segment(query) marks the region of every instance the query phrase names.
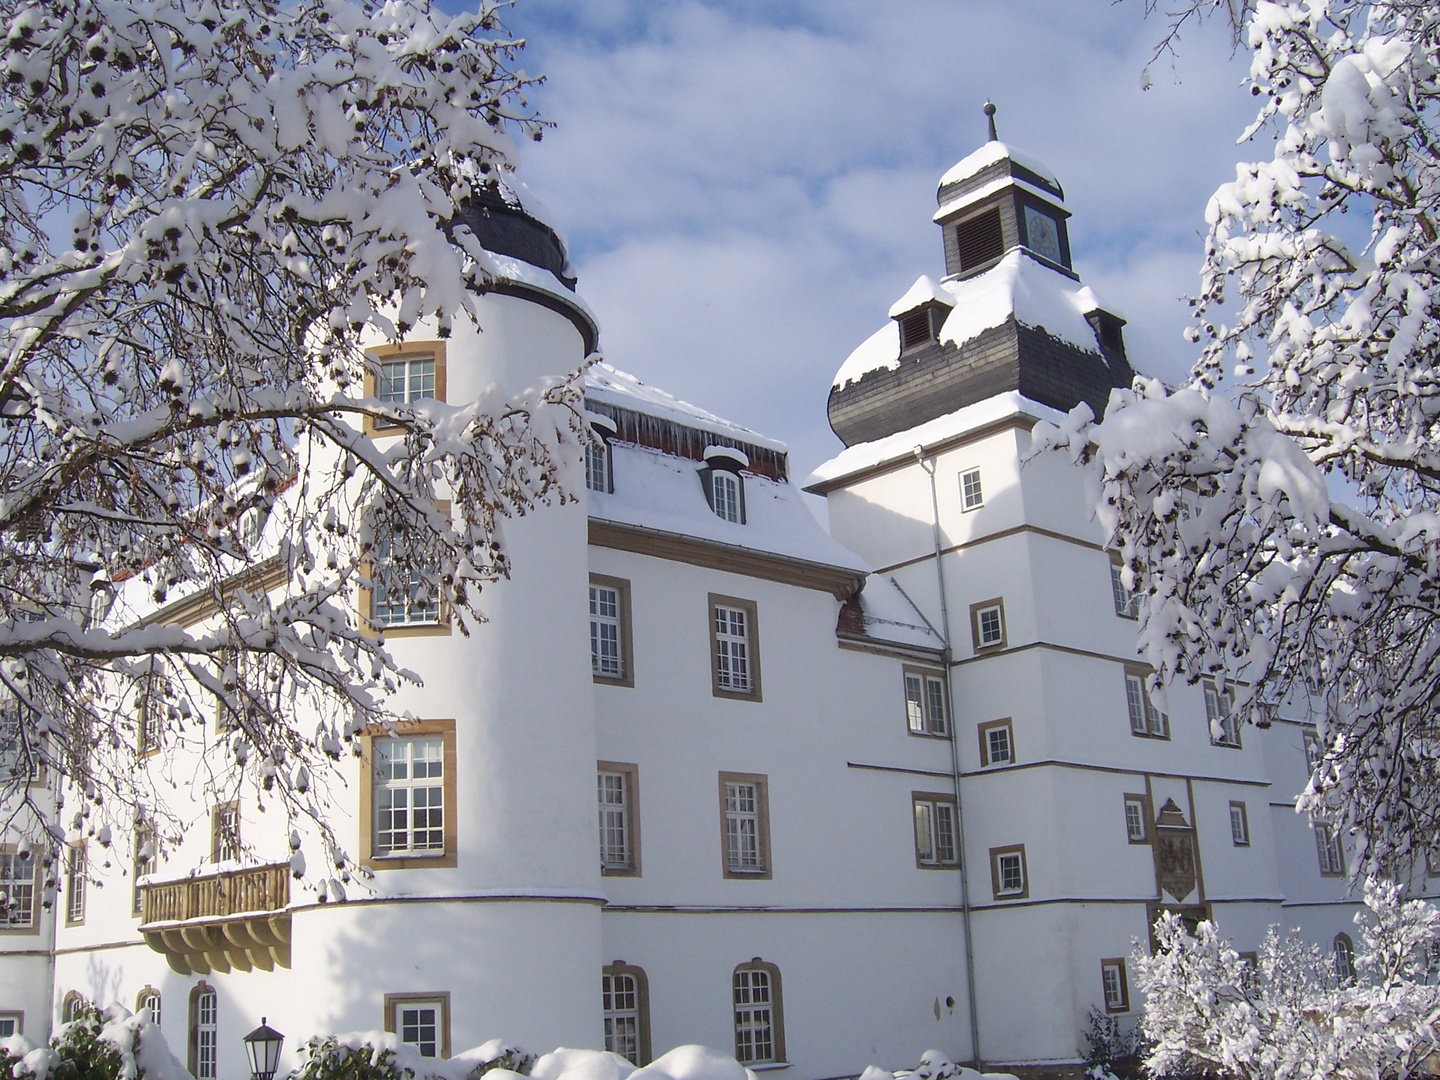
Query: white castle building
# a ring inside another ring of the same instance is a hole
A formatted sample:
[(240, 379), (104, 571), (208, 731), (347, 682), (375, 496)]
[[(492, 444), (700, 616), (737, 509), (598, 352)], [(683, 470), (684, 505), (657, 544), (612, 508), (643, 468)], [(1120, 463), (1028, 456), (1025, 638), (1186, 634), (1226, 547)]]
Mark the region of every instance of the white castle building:
[[(423, 719), (394, 737), (371, 736), (334, 793), (341, 841), (374, 876), (340, 903), (292, 887), (287, 829), (249, 804), (207, 804), (195, 785), (186, 836), (156, 854), (144, 835), (73, 848), (63, 894), (46, 909), (35, 858), (1, 847), (0, 1031), (43, 1041), (79, 999), (151, 1008), (198, 1080), (246, 1077), (241, 1036), (267, 1016), (293, 1050), (311, 1034), (384, 1028), (438, 1057), (498, 1035), (533, 1049), (606, 1045), (639, 1061), (681, 1042), (731, 1048), (750, 1067), (815, 1080), (913, 1064), (924, 1049), (1033, 1074), (1067, 1074), (1081, 1058), (1088, 1013), (1137, 1015), (1125, 957), (1163, 907), (1214, 919), (1244, 949), (1271, 923), (1300, 927), (1344, 963), (1353, 913), (1339, 844), (1293, 811), (1309, 775), (1308, 702), (1291, 703), (1268, 730), (1233, 725), (1216, 686), (1174, 687), (1163, 712), (1148, 700), (1131, 595), (1084, 498), (1081, 476), (1059, 455), (1025, 461), (1032, 426), (1130, 381), (1122, 322), (1073, 273), (1063, 189), (1047, 170), (993, 139), (941, 178), (936, 222), (944, 241), (944, 276), (920, 278), (838, 371), (828, 411), (846, 448), (802, 483), (829, 501), (829, 533), (811, 516), (782, 442), (732, 424), (601, 364), (586, 375), (586, 408), (606, 447), (572, 463), (571, 485), (583, 498), (505, 523), (514, 572), (484, 594), (489, 622), (464, 637), (433, 607), (379, 596), (361, 600), (400, 661), (425, 677), (398, 704)], [(508, 274), (481, 302), (484, 330), (375, 351), (381, 384), (455, 401), (581, 367), (598, 340), (555, 233), (513, 200), (476, 205), (472, 226)], [(205, 605), (177, 600), (153, 620), (202, 623)], [(183, 798), (193, 772), (165, 765)]]

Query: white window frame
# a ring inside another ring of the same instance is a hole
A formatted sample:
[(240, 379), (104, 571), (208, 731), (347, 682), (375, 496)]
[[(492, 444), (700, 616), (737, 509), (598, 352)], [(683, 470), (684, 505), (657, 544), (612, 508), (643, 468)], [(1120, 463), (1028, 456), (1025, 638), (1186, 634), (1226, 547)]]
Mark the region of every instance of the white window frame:
[(1123, 566), (1117, 560), (1110, 563), (1112, 591), (1115, 613), (1119, 617), (1129, 619), (1138, 619), (1140, 598), (1139, 594), (1126, 588), (1123, 581)]
[[(444, 1005), (440, 1000), (429, 1000), (416, 999), (395, 1003), (395, 1035), (402, 1044), (411, 1046), (420, 1057), (440, 1059), (443, 1043), (444, 1023)], [(430, 1037), (425, 1038), (428, 1030)]]
[(944, 675), (913, 668), (904, 668), (903, 673), (908, 728), (911, 734), (944, 737), (949, 735), (949, 713)]
[(650, 1054), (647, 977), (642, 969), (617, 961), (602, 968), (602, 995), (603, 1045), (605, 1050), (625, 1058), (635, 1065), (642, 1066), (648, 1063)]
[[(1210, 738), (1213, 745), (1239, 749), (1241, 745), (1238, 714), (1234, 712), (1232, 696), (1228, 691), (1222, 693), (1215, 685), (1206, 683), (1204, 687), (1205, 706)], [(1217, 726), (1221, 729), (1219, 736), (1215, 735)]]
[(214, 989), (204, 989), (196, 995), (194, 1005), (195, 1012), (192, 1036), (195, 1049), (195, 1080), (217, 1080), (218, 1072), (218, 995)]
[(626, 676), (624, 658), (623, 593), (619, 586), (591, 582), (589, 586), (589, 599), (592, 676), (608, 680), (623, 680)]
[(1121, 1013), (1129, 1011), (1128, 984), (1125, 962), (1123, 958), (1109, 958), (1101, 961), (1102, 977), (1102, 992), (1106, 1013)]
[(0, 1012), (0, 1039), (6, 1038), (18, 1035), (23, 1035), (23, 1012), (13, 1011)]
[(1126, 700), (1132, 735), (1139, 737), (1169, 739), (1168, 717), (1162, 713), (1150, 702), (1144, 676), (1134, 672), (1126, 671), (1125, 678)]
[(1028, 898), (1029, 886), (1024, 844), (1020, 844), (990, 849), (993, 897), (997, 901)]
[(44, 778), (44, 758), (41, 747), (35, 739), (36, 726), (26, 723), (26, 707), (13, 699), (0, 706), (0, 782), (12, 779), (18, 780), (23, 772), (27, 784), (37, 784)]
[(1356, 973), (1353, 942), (1347, 934), (1341, 933), (1336, 935), (1332, 942), (1332, 962), (1337, 982), (1342, 986), (1352, 986), (1356, 981)]
[(600, 764), (597, 773), (597, 803), (601, 869), (604, 874), (634, 874), (638, 869), (638, 857), (634, 816), (636, 771), (634, 767), (605, 762)]
[(725, 780), (724, 785), (725, 810), (726, 868), (729, 875), (746, 876), (763, 874), (767, 871), (763, 830), (762, 785), (756, 781), (742, 780)]
[(1346, 871), (1345, 857), (1341, 839), (1332, 826), (1318, 823), (1313, 826), (1315, 834), (1320, 872), (1321, 876), (1343, 876)]
[(912, 792), (912, 802), (916, 863), (918, 868), (927, 869), (953, 868), (959, 866), (957, 815), (953, 797), (923, 792)]
[(422, 602), (419, 595), (426, 587), (424, 580), (425, 567), (411, 567), (407, 573), (403, 601), (392, 602), (382, 579), (381, 569), (391, 564), (391, 543), (386, 539), (375, 544), (371, 579), (369, 621), (375, 627), (382, 630), (402, 627), (438, 625), (442, 620), (442, 606), (438, 595), (434, 595)]
[[(436, 399), (438, 390), (439, 359), (436, 355), (418, 354), (411, 356), (395, 356), (376, 360), (376, 398), (383, 402), (394, 404), (408, 404), (416, 401)], [(428, 363), (428, 372), (424, 369)]]
[(984, 506), (984, 497), (981, 473), (979, 467), (960, 472), (960, 488), (962, 512), (967, 512)]
[[(442, 734), (436, 733), (375, 740), (374, 819), (372, 823), (374, 842), (373, 854), (377, 857), (443, 855), (446, 851), (446, 818), (454, 809), (446, 805), (445, 746)], [(423, 793), (424, 806), (418, 807), (426, 817), (423, 827), (416, 828), (416, 796)], [(404, 777), (395, 776), (398, 762), (403, 762)], [(423, 765), (424, 776), (415, 776), (417, 763)], [(395, 817), (404, 814), (404, 824), (397, 828)]]
[(757, 960), (748, 964), (738, 966), (732, 974), (732, 996), (736, 1060), (747, 1066), (783, 1063), (783, 1027), (778, 969)]
[(1250, 838), (1247, 807), (1243, 801), (1236, 801), (1232, 800), (1229, 804), (1229, 811), (1233, 846), (1242, 847), (1250, 846)]
[[(1012, 765), (1016, 763), (1016, 750), (1013, 723), (1009, 717), (999, 720), (978, 725), (982, 768)], [(997, 749), (1003, 749), (1003, 756), (997, 756)], [(1003, 740), (1003, 748), (999, 745)]]
[[(141, 826), (134, 831), (133, 838), (134, 847), (132, 865), (132, 915), (143, 916), (143, 893), (140, 883), (141, 878), (157, 873), (158, 864), (158, 847), (153, 827)], [(148, 846), (148, 854), (145, 853)]]
[(70, 845), (66, 850), (66, 925), (84, 924), (86, 912), (88, 867), (86, 844), (82, 840)]
[(742, 499), (741, 488), (742, 480), (739, 475), (724, 469), (712, 468), (710, 472), (711, 500), (712, 508), (717, 517), (727, 522), (739, 524), (743, 523)]
[(1133, 795), (1127, 794), (1124, 798), (1124, 807), (1127, 839), (1132, 844), (1145, 844), (1149, 839), (1149, 828), (1147, 800), (1143, 795)]
[(985, 649), (1003, 646), (1005, 639), (1004, 612), (1003, 604), (995, 603), (980, 607), (976, 613), (976, 621), (978, 640), (977, 648)]
[(1302, 748), (1305, 755), (1308, 771), (1313, 774), (1323, 760), (1324, 752), (1317, 729), (1305, 727), (1302, 731)]
[(714, 644), (714, 665), (715, 687), (718, 694), (749, 696), (755, 694), (757, 687), (755, 675), (753, 640), (753, 613), (750, 608), (712, 599), (710, 606), (711, 627)]
[(597, 438), (597, 444), (587, 445), (585, 451), (586, 486), (588, 490), (603, 493), (611, 493), (611, 450), (609, 444)]
[(35, 900), (38, 863), (33, 852), (0, 851), (0, 899), (6, 900), (6, 910), (4, 920), (0, 922), (0, 930), (17, 931), (28, 931), (35, 927), (37, 915)]
[(156, 1026), (160, 1026), (162, 1021), (162, 998), (160, 992), (152, 987), (146, 987), (137, 998), (137, 1013), (140, 1009), (149, 1008), (151, 1012), (152, 1021)]
[(218, 804), (212, 807), (212, 861), (216, 863), (235, 862), (241, 859), (243, 850), (241, 840), (241, 816), (238, 802)]

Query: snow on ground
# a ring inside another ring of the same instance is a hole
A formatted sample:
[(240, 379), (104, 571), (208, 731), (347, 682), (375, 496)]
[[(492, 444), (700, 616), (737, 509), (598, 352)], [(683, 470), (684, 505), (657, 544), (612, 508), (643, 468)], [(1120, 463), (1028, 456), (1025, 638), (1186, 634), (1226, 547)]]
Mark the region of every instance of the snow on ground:
[(1023, 247), (1012, 248), (993, 268), (971, 278), (945, 281), (936, 286), (924, 276), (891, 308), (891, 320), (853, 351), (837, 372), (832, 385), (840, 389), (871, 371), (895, 369), (900, 363), (900, 339), (895, 317), (916, 306), (924, 298), (911, 302), (929, 283), (952, 309), (938, 335), (939, 342), (962, 345), (990, 328), (1002, 325), (1013, 315), (1019, 324), (1044, 331), (1085, 351), (1099, 354), (1095, 332), (1084, 316), (1100, 308), (1119, 315), (1114, 306), (1104, 303), (1090, 287), (1036, 260)]

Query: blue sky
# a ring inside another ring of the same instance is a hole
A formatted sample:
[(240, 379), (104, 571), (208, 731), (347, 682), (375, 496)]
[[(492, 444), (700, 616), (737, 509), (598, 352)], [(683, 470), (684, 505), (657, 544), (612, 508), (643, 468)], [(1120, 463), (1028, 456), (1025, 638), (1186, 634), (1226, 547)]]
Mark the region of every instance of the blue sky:
[(1131, 357), (1142, 368), (1174, 379), (1189, 365), (1182, 295), (1196, 288), (1207, 200), (1245, 152), (1234, 145), (1254, 109), (1241, 85), (1246, 63), (1218, 23), (1187, 35), (1177, 61), (1151, 65), (1152, 89), (1141, 91), (1141, 75), (1165, 26), (1144, 16), (1142, 0), (888, 0), (773, 0), (517, 0), (505, 21), (530, 42), (522, 66), (549, 79), (532, 99), (558, 128), (522, 151), (522, 175), (566, 235), (582, 293), (599, 315), (606, 360), (705, 408), (789, 442), (797, 477), (840, 448), (824, 418), (833, 373), (920, 273), (943, 273), (939, 230), (931, 221), (939, 175), (986, 138), (981, 103), (995, 99), (1001, 138), (1049, 166), (1065, 186), (1076, 268), (1129, 322)]

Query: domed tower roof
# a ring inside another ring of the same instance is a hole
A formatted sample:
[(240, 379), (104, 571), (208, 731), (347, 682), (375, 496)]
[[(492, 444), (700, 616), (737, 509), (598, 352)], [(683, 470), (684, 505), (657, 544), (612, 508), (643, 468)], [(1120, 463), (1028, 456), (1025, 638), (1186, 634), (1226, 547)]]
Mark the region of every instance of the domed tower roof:
[(1072, 267), (1064, 189), (1050, 170), (997, 139), (993, 105), (987, 103), (991, 139), (946, 172), (939, 182), (934, 220), (942, 231), (947, 274), (937, 283), (923, 275), (889, 311), (891, 321), (854, 351), (838, 371), (827, 407), (832, 428), (847, 445), (883, 438), (1003, 392), (1017, 391), (1034, 401), (1065, 411), (1084, 400), (1100, 416), (1112, 387), (1129, 386), (1134, 374), (1125, 355), (1122, 319), (1082, 283)]

